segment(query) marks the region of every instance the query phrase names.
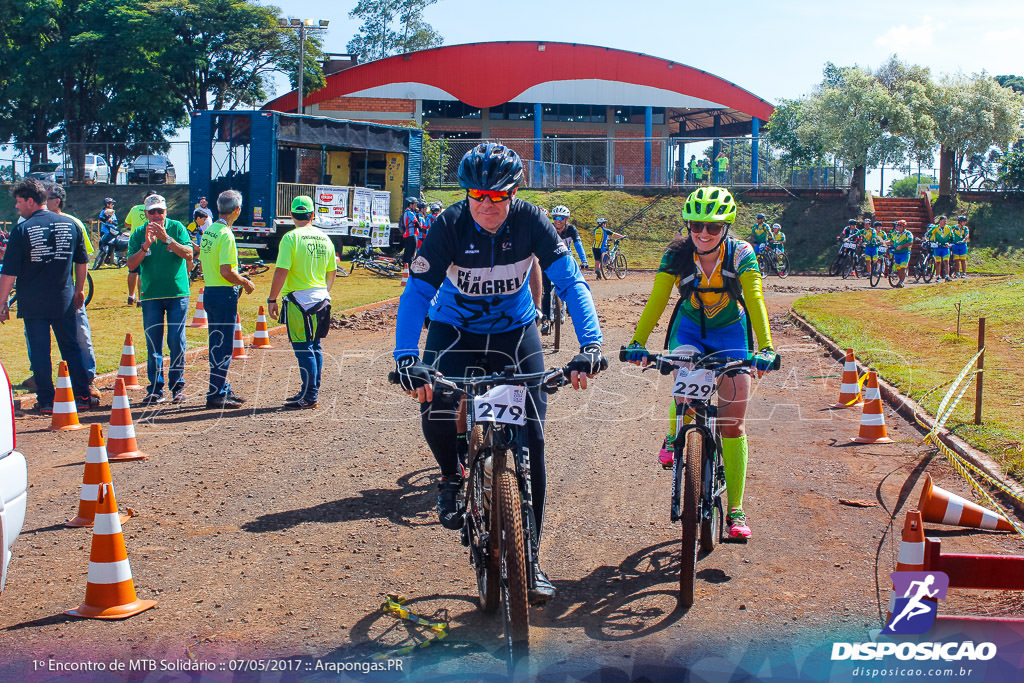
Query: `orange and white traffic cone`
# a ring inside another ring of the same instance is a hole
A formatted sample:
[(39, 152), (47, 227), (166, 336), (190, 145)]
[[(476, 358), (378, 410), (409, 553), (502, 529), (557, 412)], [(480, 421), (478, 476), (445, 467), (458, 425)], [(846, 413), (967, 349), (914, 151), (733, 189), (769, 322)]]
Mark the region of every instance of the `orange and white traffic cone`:
[(267, 326), (267, 322), (264, 307), (260, 306), (258, 312), (256, 327), (253, 338), (252, 348), (273, 348), (270, 342)]
[(200, 288), (198, 296), (193, 321), (191, 322), (190, 327), (197, 328), (208, 328), (208, 317), (204, 307), (204, 288)]
[(1013, 527), (1005, 517), (934, 485), (930, 473), (926, 476), (918, 506), (922, 513), (923, 521), (931, 523), (1005, 531), (1012, 531)]
[(123, 381), (118, 377), (115, 386), (115, 392), (113, 397), (107, 448), (109, 462), (122, 462), (144, 460), (148, 458), (146, 454), (138, 450), (135, 431), (131, 414), (131, 407)]
[(853, 349), (847, 349), (842, 378), (840, 394), (838, 401), (831, 407), (835, 408), (843, 408), (863, 405), (854, 351)]
[(86, 428), (79, 421), (75, 399), (66, 361), (60, 360), (55, 392), (50, 431), (65, 431), (76, 430)]
[(125, 338), (120, 365), (118, 371), (117, 378), (123, 380), (126, 388), (130, 390), (139, 390), (143, 389), (138, 380), (137, 366), (135, 356), (132, 333), (127, 333)]
[(888, 437), (885, 425), (882, 402), (877, 382), (877, 373), (869, 370), (864, 392), (864, 403), (860, 425), (859, 435), (850, 440), (859, 443), (893, 443), (893, 440)]
[(406, 286), (409, 279), (409, 266), (405, 265), (403, 268), (401, 283), (401, 285), (403, 288)]
[(156, 601), (138, 599), (135, 589), (112, 484), (99, 484), (85, 600), (79, 607), (65, 612), (70, 615), (88, 618), (109, 619), (122, 619), (132, 616), (155, 606)]
[[(921, 513), (915, 509), (908, 511), (902, 533), (901, 543), (895, 571), (899, 572), (906, 571), (924, 571), (925, 565), (925, 538)], [(887, 626), (891, 620), (897, 597), (894, 585), (889, 604), (886, 622)]]
[(232, 352), (231, 356), (232, 360), (237, 359), (244, 359), (248, 358), (245, 351), (245, 348), (242, 336), (242, 330), (239, 317), (236, 313), (236, 318), (234, 326), (234, 334)]
[[(99, 486), (105, 484), (112, 484), (112, 479), (109, 467), (107, 453), (102, 434), (102, 427), (98, 424), (92, 424), (90, 428), (90, 437), (86, 455), (85, 468), (81, 490), (78, 514), (75, 518), (65, 523), (65, 526), (74, 528), (89, 527), (94, 526), (95, 511)], [(119, 518), (122, 523), (129, 519), (131, 515), (121, 513)]]

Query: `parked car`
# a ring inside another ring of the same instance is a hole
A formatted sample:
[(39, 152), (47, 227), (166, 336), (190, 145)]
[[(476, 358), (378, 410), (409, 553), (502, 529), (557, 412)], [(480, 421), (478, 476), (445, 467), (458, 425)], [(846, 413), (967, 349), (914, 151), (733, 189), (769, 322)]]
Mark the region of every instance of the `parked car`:
[(26, 174), (25, 178), (34, 178), (44, 182), (55, 182), (55, 173), (59, 164), (55, 162), (45, 162), (32, 165), (30, 172)]
[(172, 184), (176, 182), (175, 168), (168, 157), (159, 155), (140, 155), (131, 164), (126, 180), (130, 184), (158, 184), (163, 183)]
[(6, 372), (0, 363), (0, 592), (2, 592), (6, 579), (9, 563), (12, 557), (11, 547), (21, 531), (25, 520), (27, 488), (27, 464), (24, 456), (16, 450), (13, 395), (11, 385)]
[[(86, 154), (84, 164), (83, 181), (88, 182), (95, 183), (99, 182), (106, 183), (110, 182), (110, 168), (103, 156), (91, 154)], [(69, 164), (60, 166), (55, 172), (55, 182), (62, 183), (75, 178), (73, 167)]]

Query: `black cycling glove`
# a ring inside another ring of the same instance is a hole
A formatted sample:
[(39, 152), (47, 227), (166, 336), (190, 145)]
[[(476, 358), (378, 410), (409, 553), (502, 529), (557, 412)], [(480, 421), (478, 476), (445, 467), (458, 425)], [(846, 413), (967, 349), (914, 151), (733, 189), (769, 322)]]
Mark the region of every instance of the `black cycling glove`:
[(608, 368), (608, 361), (602, 354), (601, 347), (596, 344), (589, 344), (581, 348), (580, 353), (569, 362), (566, 367), (567, 372), (576, 371), (590, 375), (595, 374), (600, 371)]
[(420, 387), (426, 386), (432, 383), (433, 368), (421, 362), (419, 358), (415, 356), (406, 356), (397, 360), (396, 365), (396, 370), (398, 377), (398, 382), (405, 391), (414, 390)]

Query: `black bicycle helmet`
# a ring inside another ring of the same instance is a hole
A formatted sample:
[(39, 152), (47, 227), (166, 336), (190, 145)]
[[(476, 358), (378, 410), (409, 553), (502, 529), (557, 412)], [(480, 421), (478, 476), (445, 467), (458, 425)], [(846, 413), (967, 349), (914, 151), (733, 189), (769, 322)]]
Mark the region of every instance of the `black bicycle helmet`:
[(406, 205), (418, 203), (418, 198), (414, 197), (406, 197), (405, 200)]
[(848, 221), (848, 225), (857, 225), (858, 223), (859, 222), (855, 219), (849, 219)]
[(877, 221), (877, 220), (873, 222), (872, 227), (877, 228), (882, 227), (883, 225), (881, 221)]
[(522, 161), (515, 151), (501, 144), (490, 142), (479, 144), (465, 154), (459, 164), (458, 175), (460, 187), (468, 189), (495, 191), (507, 191), (518, 187), (524, 176)]
[(756, 219), (759, 220), (765, 220), (766, 218), (765, 214), (761, 213), (759, 213), (756, 215)]
[(422, 209), (427, 208), (428, 204), (424, 200), (420, 199), (418, 200), (417, 201), (417, 207), (418, 209)]

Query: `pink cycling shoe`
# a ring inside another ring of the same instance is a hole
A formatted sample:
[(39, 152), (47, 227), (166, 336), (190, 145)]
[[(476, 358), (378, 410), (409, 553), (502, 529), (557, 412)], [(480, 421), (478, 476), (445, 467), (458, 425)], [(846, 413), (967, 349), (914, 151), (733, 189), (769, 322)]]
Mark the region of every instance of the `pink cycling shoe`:
[(728, 531), (730, 538), (739, 538), (746, 539), (751, 536), (751, 529), (747, 524), (745, 515), (742, 509), (732, 509), (728, 515), (728, 522), (729, 524)]
[(669, 437), (666, 437), (660, 450), (658, 458), (659, 462), (664, 469), (672, 469), (674, 462), (674, 455), (673, 444)]

